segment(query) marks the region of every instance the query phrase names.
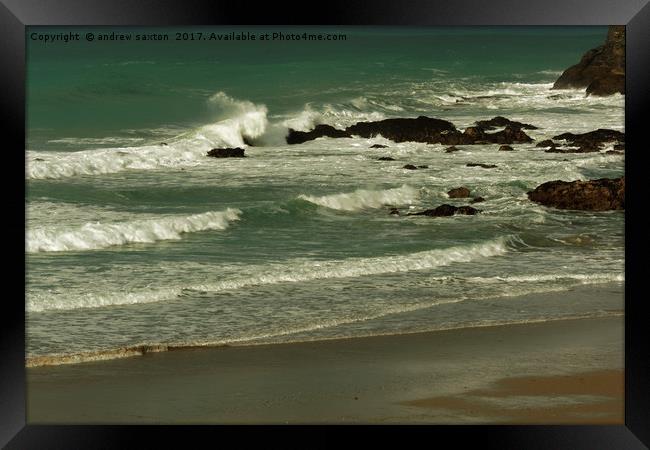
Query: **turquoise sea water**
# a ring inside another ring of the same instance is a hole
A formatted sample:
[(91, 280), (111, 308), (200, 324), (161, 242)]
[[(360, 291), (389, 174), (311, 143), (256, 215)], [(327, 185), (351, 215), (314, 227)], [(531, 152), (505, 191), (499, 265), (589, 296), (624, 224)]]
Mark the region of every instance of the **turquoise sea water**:
[[(621, 308), (622, 300), (584, 299), (563, 302), (507, 301), (523, 293), (570, 290), (579, 284), (623, 284), (623, 212), (590, 213), (552, 210), (530, 203), (524, 193), (545, 181), (622, 176), (625, 167), (622, 156), (601, 154), (546, 154), (530, 144), (515, 145), (516, 152), (499, 152), (496, 145), (463, 146), (460, 152), (446, 154), (441, 145), (391, 142), (382, 138), (321, 139), (290, 147), (283, 141), (288, 128), (308, 130), (320, 122), (342, 127), (364, 120), (424, 115), (452, 121), (459, 128), (499, 115), (541, 127), (526, 133), (538, 141), (567, 131), (584, 132), (599, 128), (623, 129), (624, 97), (587, 98), (582, 90), (549, 90), (563, 69), (578, 61), (585, 51), (604, 42), (606, 27), (360, 28), (299, 29), (310, 32), (346, 34), (346, 41), (221, 42), (173, 41), (175, 32), (275, 31), (253, 27), (225, 29), (163, 29), (173, 40), (158, 42), (76, 42), (43, 45), (28, 39), (26, 297), (28, 356), (71, 354), (117, 349), (142, 344), (215, 344), (353, 336), (608, 314)], [(388, 206), (417, 210), (445, 203), (466, 204), (467, 200), (447, 198), (447, 190), (463, 185), (485, 198), (480, 215), (439, 218), (390, 216)], [(246, 148), (247, 158), (217, 160), (204, 156), (214, 146), (244, 146), (244, 137), (256, 145)], [(497, 164), (497, 169), (467, 168), (466, 162)], [(427, 164), (429, 168), (411, 172), (401, 168), (406, 163)], [(59, 33), (62, 29), (33, 29), (29, 31)], [(378, 156), (393, 156), (394, 162), (377, 161)], [(369, 149), (375, 142), (390, 148)], [(109, 30), (135, 33), (146, 30)]]

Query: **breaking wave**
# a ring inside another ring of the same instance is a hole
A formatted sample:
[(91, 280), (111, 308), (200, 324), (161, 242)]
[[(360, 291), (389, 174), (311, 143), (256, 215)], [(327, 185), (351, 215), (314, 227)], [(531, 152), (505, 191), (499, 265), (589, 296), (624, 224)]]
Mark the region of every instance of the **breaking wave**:
[(134, 243), (151, 243), (162, 240), (175, 240), (181, 238), (180, 234), (209, 230), (222, 230), (227, 228), (230, 222), (239, 219), (240, 210), (230, 208), (225, 211), (217, 212), (209, 212), (186, 216), (172, 216), (113, 223), (90, 222), (76, 228), (45, 227), (28, 230), (26, 234), (26, 253), (94, 250)]
[(297, 261), (282, 265), (270, 266), (250, 267), (244, 276), (215, 283), (190, 286), (182, 286), (136, 292), (124, 292), (108, 294), (98, 294), (92, 293), (57, 295), (49, 293), (28, 294), (26, 304), (29, 312), (38, 312), (52, 310), (62, 310), (157, 302), (176, 298), (181, 295), (192, 291), (205, 292), (218, 292), (243, 288), (251, 286), (275, 284), (286, 282), (302, 282), (321, 279), (344, 278), (423, 270), (458, 263), (470, 262), (476, 259), (502, 255), (507, 253), (513, 237), (509, 236), (471, 245), (459, 246), (400, 255), (365, 258), (352, 258), (341, 260), (317, 261)]

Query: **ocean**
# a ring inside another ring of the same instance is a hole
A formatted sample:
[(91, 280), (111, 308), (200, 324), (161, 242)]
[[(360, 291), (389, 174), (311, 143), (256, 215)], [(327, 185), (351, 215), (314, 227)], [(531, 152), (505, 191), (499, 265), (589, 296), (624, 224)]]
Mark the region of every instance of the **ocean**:
[[(607, 27), (459, 27), (437, 28), (341, 27), (279, 29), (268, 27), (157, 29), (170, 35), (169, 41), (42, 42), (29, 40), (30, 32), (96, 32), (102, 28), (29, 28), (27, 42), (26, 261), (27, 358), (47, 357), (50, 362), (124, 356), (142, 345), (161, 350), (177, 346), (259, 344), (376, 335), (623, 314), (621, 297), (570, 294), (583, 285), (613, 289), (624, 284), (624, 212), (557, 211), (528, 201), (526, 192), (547, 181), (623, 176), (624, 157), (605, 153), (546, 154), (534, 144), (564, 132), (584, 132), (602, 128), (624, 131), (624, 96), (586, 97), (583, 90), (550, 90), (554, 80), (588, 50), (604, 43)], [(540, 127), (526, 131), (536, 142), (513, 145), (515, 152), (498, 152), (498, 145), (467, 145), (450, 154), (444, 146), (373, 138), (322, 138), (297, 145), (286, 145), (288, 128), (307, 131), (320, 123), (342, 128), (361, 121), (422, 115), (448, 120), (461, 129), (498, 115)], [(175, 32), (275, 32), (342, 33), (346, 38), (332, 41), (176, 41)], [(446, 191), (462, 186), (485, 198), (478, 215), (435, 218), (403, 214), (444, 204), (466, 205), (469, 199), (449, 199)], [(214, 159), (205, 155), (213, 147), (246, 147), (246, 158)], [(528, 294), (566, 291), (566, 302)], [(151, 29), (111, 28), (107, 32), (148, 33)], [(497, 168), (465, 167), (469, 162), (496, 164)], [(427, 165), (427, 169), (405, 170), (404, 164)], [(394, 206), (404, 213), (398, 217), (388, 213)], [(384, 155), (396, 161), (378, 161)]]

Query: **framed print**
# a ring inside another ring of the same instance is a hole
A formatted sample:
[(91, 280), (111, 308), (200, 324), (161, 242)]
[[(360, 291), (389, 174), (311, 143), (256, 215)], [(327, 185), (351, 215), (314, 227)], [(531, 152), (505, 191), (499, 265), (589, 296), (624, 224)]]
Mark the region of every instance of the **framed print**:
[(637, 287), (642, 266), (638, 147), (647, 101), (645, 68), (649, 7), (643, 2), (524, 5), (503, 1), (486, 4), (414, 2), (410, 5), (329, 2), (318, 15), (281, 6), (211, 2), (179, 3), (61, 2), (3, 2), (2, 56), (6, 73), (3, 102), (9, 140), (7, 236), (23, 264), (9, 264), (12, 283), (23, 288), (23, 300), (8, 296), (9, 325), (3, 329), (2, 442), (9, 448), (97, 446), (123, 447), (132, 437), (162, 430), (162, 439), (191, 430), (167, 425), (199, 425), (203, 437), (236, 430), (223, 425), (373, 425), (380, 432), (430, 433), (495, 448), (643, 448), (647, 443), (648, 367), (642, 293)]

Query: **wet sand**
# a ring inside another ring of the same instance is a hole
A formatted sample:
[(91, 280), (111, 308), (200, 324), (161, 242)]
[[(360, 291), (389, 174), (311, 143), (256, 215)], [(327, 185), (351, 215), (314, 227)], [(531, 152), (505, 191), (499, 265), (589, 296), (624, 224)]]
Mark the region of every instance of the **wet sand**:
[(467, 423), (523, 423), (558, 424), (581, 423), (623, 423), (623, 351), (624, 339), (623, 316), (596, 319), (566, 320), (552, 322), (313, 342), (251, 346), (189, 349), (147, 354), (139, 357), (56, 366), (27, 368), (27, 414), (29, 423), (169, 423), (266, 423), (409, 423), (432, 424)]

